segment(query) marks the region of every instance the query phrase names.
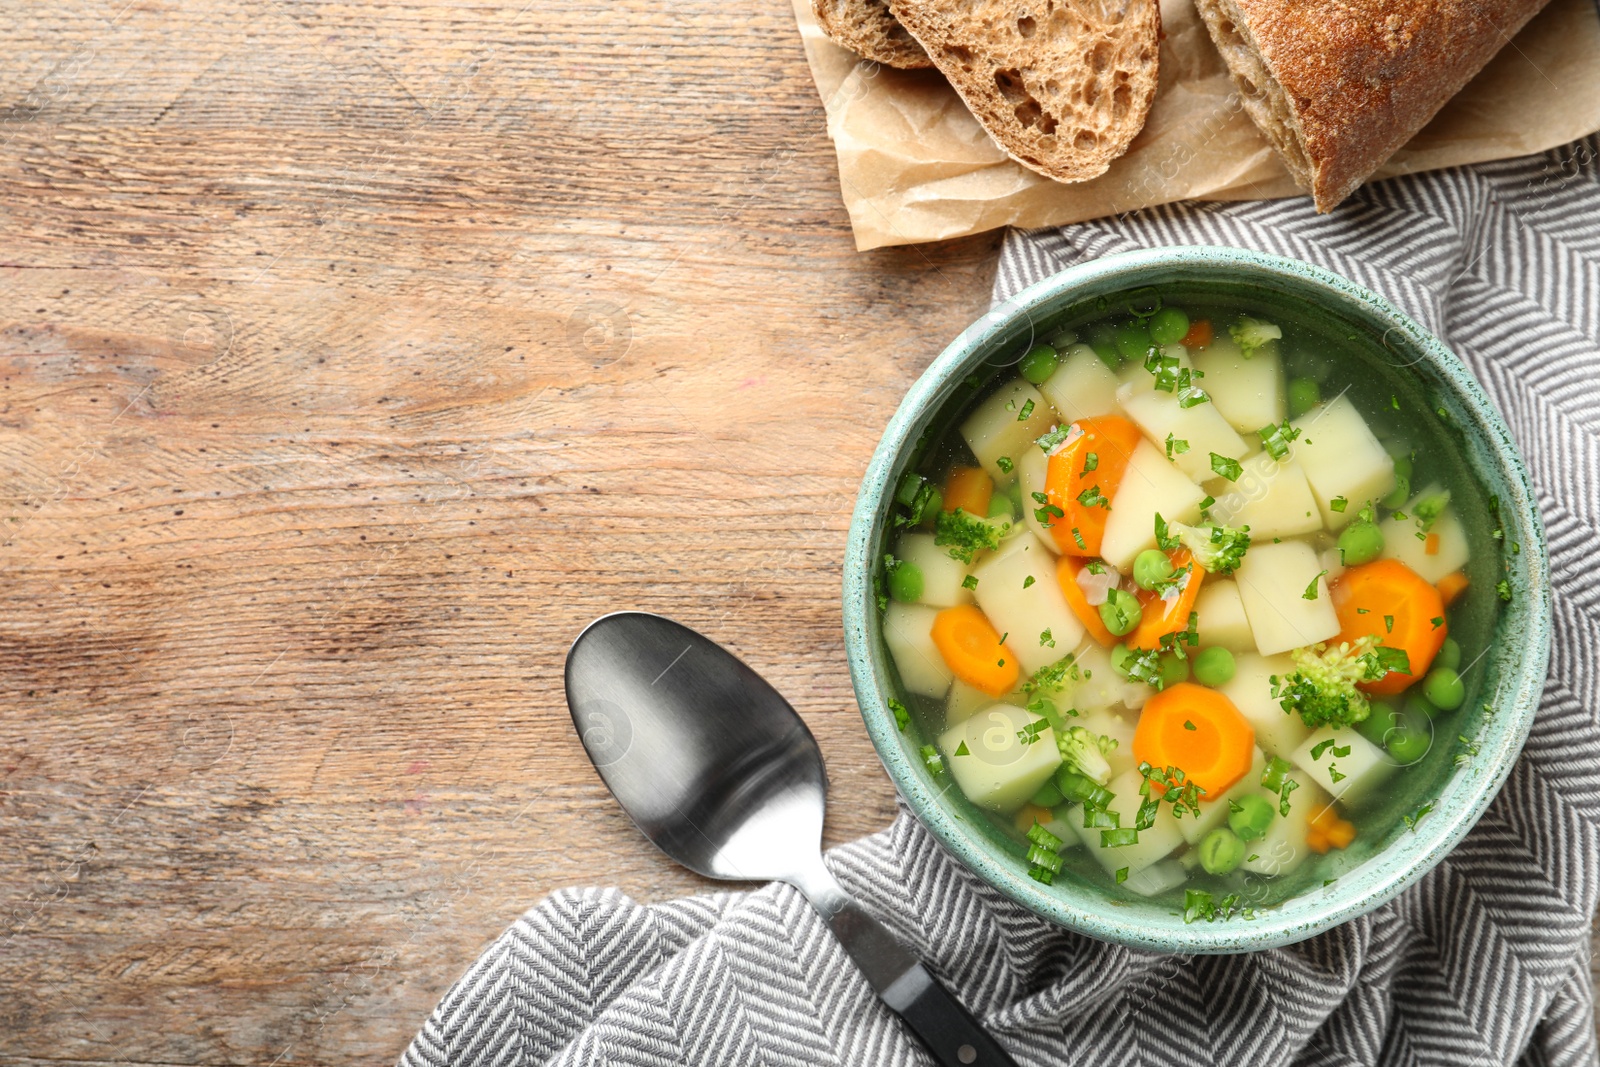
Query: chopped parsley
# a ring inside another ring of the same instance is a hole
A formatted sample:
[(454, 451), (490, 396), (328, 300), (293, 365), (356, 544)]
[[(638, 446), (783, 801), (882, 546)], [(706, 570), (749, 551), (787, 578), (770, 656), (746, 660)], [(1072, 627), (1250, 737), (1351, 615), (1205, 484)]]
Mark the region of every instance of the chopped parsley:
[(1183, 455), (1189, 451), (1190, 445), (1187, 440), (1175, 438), (1174, 434), (1168, 433), (1165, 442), (1166, 456), (1169, 461), (1178, 455)]
[(1085, 475), (1098, 469), (1099, 458), (1097, 453), (1093, 452), (1087, 452), (1084, 459), (1084, 464), (1080, 476)]
[(1264, 449), (1276, 460), (1282, 460), (1289, 454), (1292, 443), (1301, 435), (1302, 431), (1291, 426), (1286, 418), (1281, 424), (1265, 426), (1257, 431), (1257, 436), (1261, 439)]
[(1129, 874), (1129, 867), (1124, 866), (1116, 870), (1115, 875), (1115, 880), (1116, 884), (1121, 884), (1126, 881)]
[(1035, 406), (1033, 399), (1027, 399), (1019, 412), (1017, 418), (1019, 422), (1026, 421), (1033, 413)]
[(1384, 615), (1383, 617), (1386, 629), (1386, 633), (1392, 634), (1394, 621), (1394, 615)]
[(1031, 575), (1026, 575), (1022, 584), (1022, 588), (1026, 589), (1035, 584), (1035, 578)]
[(1434, 809), (1434, 805), (1431, 801), (1419, 807), (1414, 813), (1402, 816), (1402, 820), (1408, 830), (1414, 833), (1418, 824)]
[(1080, 504), (1086, 507), (1099, 507), (1110, 510), (1110, 499), (1101, 494), (1098, 484), (1087, 487), (1078, 495), (1077, 500)]
[(1080, 550), (1086, 550), (1086, 542), (1079, 528), (1073, 526), (1071, 533), (1075, 543)]
[(1008, 456), (1001, 456), (996, 459), (996, 464), (999, 470), (1005, 474), (1010, 474), (1014, 469), (1014, 463)]
[(1445, 619), (1441, 616), (1431, 618), (1432, 629), (1437, 629), (1444, 625)]
[(1344, 496), (1336, 497), (1329, 501), (1329, 509), (1336, 513), (1343, 513), (1346, 509), (1348, 501)]
[(1498, 596), (1501, 601), (1509, 603), (1512, 599), (1512, 592), (1510, 584), (1507, 580), (1503, 579), (1496, 584), (1495, 589)]
[(1024, 685), (1024, 692), (1030, 695), (1037, 694), (1060, 692), (1068, 680), (1077, 680), (1081, 673), (1073, 656), (1069, 654), (1034, 673)]
[(1213, 452), (1210, 455), (1210, 466), (1215, 473), (1224, 478), (1236, 482), (1243, 472), (1242, 467), (1238, 461)]
[(1054, 648), (1056, 644), (1050, 628), (1047, 628), (1040, 632), (1039, 641), (1040, 647), (1049, 647)]
[(954, 753), (955, 756), (969, 756), (971, 753), (964, 740), (959, 743), (957, 748)]
[(1057, 425), (1038, 438), (1034, 441), (1046, 455), (1051, 455), (1061, 447), (1072, 435), (1072, 426)]
[(1329, 573), (1325, 568), (1317, 574), (1309, 583), (1302, 595), (1302, 599), (1310, 601), (1314, 601), (1318, 599), (1318, 584), (1321, 579)]
[(963, 579), (961, 584), (964, 589), (970, 590), (974, 590), (978, 587), (979, 581), (975, 575), (968, 574)]
[(1161, 514), (1157, 512), (1154, 517), (1154, 533), (1157, 548), (1163, 551), (1170, 551), (1179, 547), (1180, 541), (1178, 537), (1169, 533), (1169, 527)]
[(1025, 725), (1021, 730), (1017, 731), (1017, 735), (1022, 745), (1029, 746), (1037, 742), (1042, 731), (1050, 726), (1048, 719), (1040, 718)]
[(903, 703), (897, 699), (890, 697), (886, 703), (893, 714), (899, 731), (904, 732), (911, 722), (909, 711)]

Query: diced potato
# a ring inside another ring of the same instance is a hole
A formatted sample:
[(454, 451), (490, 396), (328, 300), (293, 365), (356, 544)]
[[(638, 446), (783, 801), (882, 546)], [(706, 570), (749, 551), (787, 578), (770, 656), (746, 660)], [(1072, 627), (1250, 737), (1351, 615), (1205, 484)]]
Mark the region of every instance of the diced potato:
[(1025, 448), (1036, 448), (1033, 442), (1050, 429), (1055, 420), (1053, 410), (1041, 394), (1030, 384), (1019, 378), (1003, 385), (969, 415), (960, 427), (960, 433), (983, 468), (1001, 484), (1011, 477), (1000, 469), (998, 460), (1005, 456), (1015, 463)]
[(1423, 532), (1416, 519), (1414, 509), (1417, 500), (1442, 492), (1442, 487), (1434, 484), (1405, 505), (1400, 511), (1408, 518), (1399, 521), (1392, 516), (1379, 524), (1384, 536), (1384, 556), (1399, 560), (1430, 583), (1435, 583), (1445, 576), (1462, 568), (1468, 561), (1470, 552), (1464, 528), (1452, 507), (1447, 506), (1434, 522), (1429, 532), (1438, 535), (1436, 554), (1427, 554), (1427, 533), (1419, 539), (1418, 534)]
[(1019, 809), (1054, 772), (1061, 761), (1053, 730), (1043, 726), (1033, 742), (1026, 744), (1020, 734), (1039, 717), (1019, 707), (999, 702), (946, 730), (938, 742), (955, 780), (965, 796), (975, 804), (1006, 814)]
[(1305, 534), (1322, 529), (1323, 518), (1317, 501), (1300, 465), (1291, 458), (1280, 463), (1262, 450), (1241, 462), (1243, 470), (1237, 481), (1217, 479), (1210, 485), (1217, 502), (1209, 510), (1216, 521), (1229, 526), (1249, 525), (1253, 542)]
[(1068, 606), (1055, 577), (1056, 558), (1032, 532), (1022, 530), (972, 569), (978, 583), (975, 593), (977, 603), (1014, 651), (1024, 671), (1030, 674), (1053, 663), (1076, 649), (1084, 634), (1084, 628)]
[(1016, 461), (1016, 471), (1020, 484), (1024, 525), (1038, 537), (1053, 554), (1058, 550), (1052, 534), (1041, 522), (1037, 513), (1041, 508), (1032, 493), (1044, 493), (1048, 470), (1048, 457), (1037, 445), (1030, 445)]
[(923, 592), (919, 602), (938, 607), (946, 607), (972, 602), (973, 593), (962, 584), (968, 573), (967, 566), (950, 556), (948, 548), (936, 545), (934, 535), (930, 533), (912, 532), (902, 534), (897, 541), (894, 554), (896, 558), (917, 567), (923, 577)]
[(1078, 718), (1069, 720), (1069, 725), (1080, 725), (1096, 734), (1105, 736), (1117, 741), (1117, 747), (1105, 756), (1114, 777), (1134, 768), (1138, 764), (1132, 750), (1134, 727), (1132, 723), (1106, 709), (1082, 713)]
[(1173, 455), (1173, 462), (1186, 476), (1198, 482), (1212, 476), (1210, 456), (1213, 452), (1231, 459), (1238, 459), (1247, 453), (1247, 443), (1227, 422), (1212, 403), (1201, 403), (1188, 408), (1183, 408), (1175, 394), (1157, 391), (1135, 391), (1130, 389), (1119, 392), (1119, 401), (1127, 414), (1140, 428), (1147, 438), (1165, 453), (1165, 442), (1169, 435), (1188, 442), (1189, 450)]
[[(1293, 445), (1293, 456), (1300, 464), (1320, 507), (1326, 528), (1337, 531), (1354, 519), (1364, 504), (1384, 498), (1394, 487), (1393, 461), (1349, 399), (1342, 395), (1308, 412), (1291, 425), (1302, 432)], [(1342, 512), (1332, 510), (1329, 504), (1340, 497), (1347, 502)]]
[(1120, 380), (1088, 345), (1076, 344), (1062, 354), (1062, 362), (1054, 374), (1038, 387), (1041, 393), (1057, 412), (1061, 421), (1067, 423), (1086, 418), (1114, 413), (1116, 406), (1116, 391)]
[(1211, 395), (1213, 404), (1233, 428), (1244, 434), (1252, 434), (1261, 428), (1282, 422), (1286, 413), (1283, 369), (1277, 350), (1261, 351), (1248, 360), (1226, 331), (1215, 335), (1210, 346), (1192, 356), (1195, 369), (1205, 374), (1199, 384)]
[(1255, 644), (1235, 581), (1208, 575), (1202, 585), (1196, 601), (1198, 641), (1202, 647), (1220, 646), (1236, 652), (1254, 650)]
[[(1154, 391), (1155, 377), (1145, 368), (1142, 358), (1127, 361), (1117, 373), (1119, 384), (1119, 393), (1126, 395), (1138, 394)], [(1186, 347), (1179, 343), (1162, 346), (1163, 355), (1177, 357), (1177, 368), (1193, 370), (1193, 366)]]
[[(1235, 575), (1239, 591), (1259, 653), (1268, 656), (1326, 640), (1338, 634), (1341, 628), (1314, 550), (1304, 541), (1252, 543)], [(1314, 588), (1314, 599), (1305, 599), (1307, 588)]]
[(945, 710), (945, 724), (949, 726), (966, 720), (978, 711), (983, 709), (994, 703), (994, 697), (956, 678), (950, 688)]
[(1158, 512), (1168, 521), (1193, 522), (1199, 516), (1199, 504), (1206, 494), (1165, 457), (1163, 451), (1147, 441), (1141, 441), (1135, 450), (1111, 505), (1101, 549), (1102, 557), (1125, 574), (1139, 552), (1155, 546), (1154, 517)]
[(1128, 680), (1116, 671), (1111, 665), (1109, 650), (1092, 641), (1085, 640), (1074, 652), (1080, 677), (1057, 703), (1064, 702), (1083, 711), (1120, 704), (1128, 709), (1138, 709), (1152, 691), (1145, 684)]
[[(1143, 870), (1172, 853), (1184, 840), (1171, 811), (1171, 804), (1162, 804), (1152, 827), (1139, 832), (1138, 842), (1128, 846), (1102, 847), (1100, 828), (1083, 828), (1082, 806), (1074, 805), (1066, 816), (1066, 820), (1091, 853), (1109, 873), (1127, 866), (1131, 875)], [(1139, 792), (1143, 779), (1137, 770), (1130, 770), (1113, 778), (1106, 787), (1115, 795), (1108, 809), (1119, 814), (1121, 827), (1134, 827), (1142, 797)]]
[[(1397, 765), (1383, 750), (1352, 729), (1336, 729), (1322, 726), (1298, 746), (1289, 758), (1303, 773), (1299, 780), (1310, 779), (1336, 799), (1348, 805), (1356, 804), (1365, 798), (1395, 770)], [(1333, 745), (1321, 752), (1319, 758), (1313, 756), (1313, 752), (1321, 743), (1332, 740)], [(1346, 755), (1338, 755), (1335, 750), (1342, 751), (1348, 747)], [(1335, 771), (1341, 776), (1335, 781)]]
[(882, 622), (885, 641), (907, 692), (938, 698), (943, 697), (950, 685), (953, 675), (931, 638), (932, 625), (939, 609), (920, 604), (910, 605), (891, 602)]
[[(1314, 783), (1303, 780), (1303, 776), (1291, 771), (1290, 776), (1299, 782), (1299, 787), (1290, 794), (1290, 809), (1288, 815), (1275, 815), (1262, 838), (1246, 843), (1246, 859), (1241, 868), (1247, 872), (1273, 876), (1290, 874), (1309, 857), (1311, 851), (1306, 841), (1309, 825), (1313, 817), (1332, 803), (1326, 793)], [(1279, 795), (1262, 790), (1262, 794), (1272, 801), (1274, 810), (1278, 810)]]
[(1260, 747), (1255, 749), (1250, 770), (1233, 786), (1216, 799), (1205, 799), (1200, 802), (1201, 813), (1198, 819), (1187, 813), (1177, 817), (1176, 822), (1185, 840), (1192, 845), (1212, 829), (1226, 825), (1229, 812), (1229, 802), (1237, 799), (1246, 793), (1259, 790), (1261, 778), (1265, 768), (1265, 758)]
[(1140, 895), (1149, 897), (1158, 895), (1183, 884), (1187, 877), (1187, 871), (1178, 860), (1169, 859), (1160, 861), (1136, 873), (1130, 872), (1122, 884), (1123, 888)]
[(1299, 716), (1285, 711), (1278, 698), (1272, 696), (1271, 677), (1275, 675), (1281, 679), (1296, 670), (1293, 661), (1286, 655), (1263, 657), (1249, 652), (1237, 656), (1235, 676), (1220, 689), (1254, 728), (1257, 745), (1268, 755), (1288, 758), (1310, 733)]

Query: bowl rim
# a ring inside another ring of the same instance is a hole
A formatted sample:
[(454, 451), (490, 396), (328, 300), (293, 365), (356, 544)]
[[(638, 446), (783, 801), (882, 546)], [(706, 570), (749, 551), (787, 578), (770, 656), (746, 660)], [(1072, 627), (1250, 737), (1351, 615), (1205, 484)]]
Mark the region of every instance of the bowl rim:
[[(1527, 738), (1547, 674), (1552, 618), (1546, 538), (1531, 484), (1509, 429), (1467, 366), (1433, 335), (1384, 298), (1322, 267), (1249, 249), (1196, 245), (1132, 250), (1071, 266), (1000, 302), (957, 336), (915, 381), (890, 420), (867, 468), (852, 516), (843, 571), (843, 623), (852, 683), (869, 736), (898, 791), (917, 818), (962, 864), (1009, 899), (1057, 925), (1115, 943), (1143, 949), (1185, 953), (1222, 953), (1265, 949), (1301, 941), (1381, 906), (1426, 874), (1467, 834), (1499, 792)], [(1494, 716), (1484, 726), (1469, 774), (1458, 768), (1446, 779), (1429, 819), (1419, 821), (1411, 848), (1387, 847), (1330, 885), (1298, 895), (1244, 922), (1153, 923), (1122, 920), (1109, 897), (1100, 911), (1071, 906), (1060, 891), (1033, 881), (1013, 863), (1002, 863), (979, 834), (918, 777), (884, 698), (891, 689), (875, 663), (878, 621), (871, 575), (882, 533), (877, 518), (893, 485), (899, 458), (914, 443), (923, 420), (937, 411), (947, 387), (990, 356), (989, 348), (1018, 320), (1076, 290), (1124, 283), (1130, 289), (1149, 283), (1140, 277), (1154, 270), (1222, 267), (1259, 281), (1285, 282), (1310, 290), (1331, 310), (1383, 320), (1418, 350), (1476, 421), (1461, 432), (1484, 441), (1514, 499), (1501, 501), (1502, 522), (1522, 543), (1518, 589), (1526, 598), (1531, 641), (1518, 668), (1501, 681)]]

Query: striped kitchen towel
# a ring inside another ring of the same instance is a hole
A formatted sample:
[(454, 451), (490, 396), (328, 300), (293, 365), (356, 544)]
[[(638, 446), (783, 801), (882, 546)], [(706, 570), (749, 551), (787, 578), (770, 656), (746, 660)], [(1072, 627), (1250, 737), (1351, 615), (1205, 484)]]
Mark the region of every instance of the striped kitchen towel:
[[(1555, 643), (1542, 705), (1523, 757), (1480, 824), (1431, 874), (1386, 907), (1297, 946), (1231, 957), (1158, 956), (1102, 943), (1049, 926), (1007, 901), (960, 866), (904, 811), (889, 830), (829, 854), (839, 879), (918, 951), (1023, 1064), (1113, 1065), (1595, 1064), (1597, 1042), (1587, 945), (1600, 887), (1600, 691), (1600, 584), (1594, 566), (1600, 531), (1600, 136), (1541, 156), (1386, 181), (1364, 189), (1329, 216), (1315, 216), (1308, 200), (1174, 206), (1053, 230), (1008, 235), (994, 288), (997, 301), (1072, 263), (1136, 247), (1197, 243), (1250, 247), (1318, 263), (1386, 296), (1444, 339), (1471, 367), (1506, 417), (1528, 462), (1549, 534), (1555, 597)], [(930, 1063), (795, 891), (776, 885), (745, 893), (724, 893), (641, 907), (613, 889), (561, 891), (525, 915), (449, 991), (401, 1061), (410, 1067), (534, 1064), (861, 1065)]]

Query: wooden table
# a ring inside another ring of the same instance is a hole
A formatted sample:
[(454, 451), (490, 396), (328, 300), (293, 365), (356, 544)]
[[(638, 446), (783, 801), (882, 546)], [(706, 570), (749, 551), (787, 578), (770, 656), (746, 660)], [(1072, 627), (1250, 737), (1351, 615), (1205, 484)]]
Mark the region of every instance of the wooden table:
[(845, 671), (837, 593), (849, 506), (880, 427), (921, 367), (986, 304), (997, 238), (859, 255), (852, 248), (824, 126), (786, 3), (769, 0), (477, 4), (127, 1), (13, 3), (0, 13), (7, 54), (0, 75), (0, 473), (5, 487), (0, 565), (0, 1063), (388, 1064), (451, 981), (522, 910), (556, 887), (606, 881), (648, 900), (704, 888), (645, 846), (599, 785), (573, 736), (559, 686), (563, 651), (586, 620), (624, 606), (669, 613), (731, 645), (789, 694), (820, 738), (834, 783), (830, 843), (878, 830), (892, 818), (894, 795), (861, 730)]
[(5, 487), (0, 555), (0, 1063), (288, 1064), (391, 1063), (447, 986), (518, 913), (558, 886), (607, 882), (647, 900), (705, 888), (646, 846), (597, 781), (571, 731), (559, 674), (567, 644), (590, 618), (621, 607), (670, 613), (735, 648), (790, 696), (819, 737), (834, 781), (829, 843), (876, 831), (893, 817), (893, 792), (862, 731), (845, 666), (838, 597), (849, 508), (879, 430), (918, 371), (986, 304), (998, 238), (862, 255), (853, 251), (823, 119), (787, 4), (773, 0), (531, 3), (67, 2), (40, 7), (12, 1), (0, 16), (0, 477)]

